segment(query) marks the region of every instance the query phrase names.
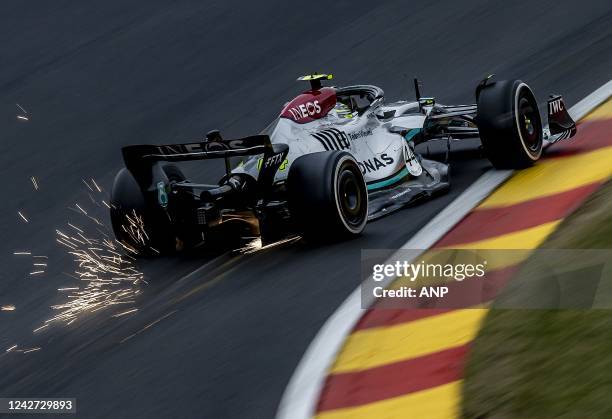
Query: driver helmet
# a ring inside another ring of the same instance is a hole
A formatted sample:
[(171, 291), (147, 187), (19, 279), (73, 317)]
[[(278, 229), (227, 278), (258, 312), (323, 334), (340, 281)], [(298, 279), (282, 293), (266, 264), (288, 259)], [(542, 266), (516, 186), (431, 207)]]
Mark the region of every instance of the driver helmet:
[(350, 107), (345, 104), (341, 102), (337, 102), (333, 110), (333, 114), (337, 117), (341, 119), (348, 119), (352, 118), (356, 115), (355, 114), (350, 108)]

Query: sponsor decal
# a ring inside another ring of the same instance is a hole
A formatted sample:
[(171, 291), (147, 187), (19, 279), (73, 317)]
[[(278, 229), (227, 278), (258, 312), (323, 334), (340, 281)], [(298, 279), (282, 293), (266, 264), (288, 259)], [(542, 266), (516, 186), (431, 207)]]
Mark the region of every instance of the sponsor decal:
[(554, 114), (564, 110), (564, 104), (562, 98), (559, 98), (550, 102), (549, 103), (549, 114)]
[(396, 200), (409, 193), (413, 191), (409, 188), (407, 189), (392, 196), (391, 195), (391, 199)]
[(354, 141), (358, 139), (367, 137), (372, 135), (372, 129), (365, 129), (356, 132), (350, 133), (348, 135), (351, 141)]
[[(184, 154), (201, 153), (205, 152), (210, 151), (200, 143), (192, 143), (190, 144), (180, 144), (172, 145), (158, 146), (157, 149), (158, 154), (164, 156), (168, 156)], [(224, 150), (228, 148), (225, 146)], [(216, 148), (214, 151), (218, 151)]]
[(280, 165), (282, 162), (283, 157), (283, 153), (279, 153), (271, 156), (267, 158), (266, 159), (263, 166), (264, 168), (268, 168), (275, 165)]
[(322, 117), (328, 113), (337, 104), (335, 88), (324, 87), (315, 91), (311, 90), (303, 93), (296, 97), (290, 102), (286, 104), (281, 112), (280, 117), (289, 119), (299, 124), (308, 123)]
[(394, 159), (385, 153), (373, 158), (357, 162), (363, 174), (371, 173), (376, 172), (382, 168), (386, 167), (394, 163)]
[(260, 143), (254, 143), (249, 140), (245, 141), (245, 139), (234, 139), (236, 140), (218, 141), (208, 141), (195, 143), (154, 146), (158, 155), (165, 156), (172, 156), (184, 154), (211, 153), (250, 148), (263, 145)]
[(349, 149), (350, 145), (349, 139), (348, 135), (344, 132), (335, 128), (328, 128), (330, 129), (325, 129), (312, 134), (312, 136), (316, 139), (322, 144), (326, 151), (333, 150), (344, 150)]
[(156, 185), (158, 193), (158, 202), (161, 207), (166, 208), (168, 205), (168, 197), (165, 189), (165, 185), (164, 182), (160, 181)]
[(404, 143), (403, 149), (404, 153), (404, 157), (407, 170), (412, 175), (416, 177), (420, 176), (422, 173), (422, 167), (410, 145), (408, 143)]
[(287, 109), (295, 121), (298, 121), (304, 118), (312, 117), (321, 113), (321, 107), (318, 100), (314, 100)]
[(373, 135), (372, 134), (372, 129), (365, 129), (350, 133), (345, 132), (335, 128), (329, 128), (317, 132), (311, 135), (315, 138), (324, 146), (325, 150), (341, 150), (350, 148), (350, 141), (353, 141)]
[[(288, 159), (285, 159), (280, 165), (278, 169), (280, 171), (285, 171), (287, 167), (288, 163)], [(261, 170), (263, 163), (263, 158), (259, 158), (257, 164), (257, 169), (260, 170)], [(273, 156), (270, 158), (274, 157), (276, 156)]]

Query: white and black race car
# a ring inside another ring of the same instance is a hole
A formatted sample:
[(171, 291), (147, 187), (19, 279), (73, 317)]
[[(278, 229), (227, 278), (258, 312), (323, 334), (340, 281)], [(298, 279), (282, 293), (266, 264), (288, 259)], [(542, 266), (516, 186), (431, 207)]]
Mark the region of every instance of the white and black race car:
[[(264, 244), (292, 235), (300, 235), (310, 240), (333, 239), (361, 234), (368, 220), (380, 217), (417, 200), (434, 196), (449, 189), (449, 167), (447, 163), (427, 159), (415, 151), (415, 145), (434, 140), (452, 141), (480, 137), (485, 155), (496, 168), (518, 169), (527, 167), (540, 158), (545, 144), (572, 137), (576, 131), (576, 125), (567, 112), (561, 96), (551, 96), (547, 102), (548, 124), (543, 124), (535, 97), (528, 85), (521, 81), (493, 81), (489, 76), (476, 87), (476, 104), (452, 106), (440, 105), (431, 97), (421, 97), (417, 79), (415, 83), (416, 100), (385, 104), (383, 90), (375, 86), (322, 87), (322, 80), (332, 80), (332, 75), (312, 74), (297, 79), (310, 82), (310, 88), (285, 105), (280, 114), (261, 134), (241, 139), (223, 139), (218, 131), (210, 131), (205, 139), (188, 143), (165, 145), (135, 145), (122, 148), (125, 167), (116, 175), (111, 198), (111, 218), (116, 238), (135, 253), (164, 253), (201, 242), (237, 244), (241, 237), (260, 236)], [(202, 184), (188, 181), (173, 161), (225, 158), (226, 173), (217, 184)], [(233, 170), (231, 158), (243, 158)]]

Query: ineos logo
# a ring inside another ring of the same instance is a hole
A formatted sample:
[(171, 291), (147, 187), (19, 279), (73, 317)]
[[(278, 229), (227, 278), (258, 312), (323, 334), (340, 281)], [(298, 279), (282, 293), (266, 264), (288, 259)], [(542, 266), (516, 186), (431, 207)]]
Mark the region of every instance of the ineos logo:
[[(164, 156), (171, 156), (179, 154), (209, 153), (214, 152), (224, 152), (224, 151), (241, 149), (249, 147), (249, 143), (241, 139), (234, 139), (236, 140), (218, 141), (212, 141), (193, 143), (168, 145), (156, 146), (157, 153)], [(257, 146), (261, 144), (253, 144)]]
[(303, 118), (307, 118), (321, 113), (321, 107), (318, 100), (311, 102), (307, 102), (294, 107), (288, 109), (292, 116), (294, 120), (299, 120)]

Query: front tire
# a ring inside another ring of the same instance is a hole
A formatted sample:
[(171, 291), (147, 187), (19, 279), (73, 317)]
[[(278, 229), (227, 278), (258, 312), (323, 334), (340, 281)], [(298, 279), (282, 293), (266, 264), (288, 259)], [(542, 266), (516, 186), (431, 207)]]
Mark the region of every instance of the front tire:
[(360, 235), (366, 226), (368, 211), (368, 197), (366, 183), (356, 161), (352, 155), (344, 151), (309, 153), (300, 157), (293, 162), (289, 171), (288, 180), (289, 205), (291, 213), (303, 236), (308, 240), (330, 240)]
[(519, 80), (513, 81), (501, 81), (485, 85), (479, 92), (478, 99), (476, 121), (486, 156), (497, 169), (520, 169), (528, 167), (541, 157), (543, 144), (543, 138), (542, 123), (535, 96), (528, 85)]

